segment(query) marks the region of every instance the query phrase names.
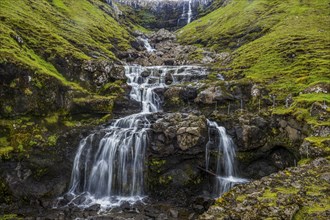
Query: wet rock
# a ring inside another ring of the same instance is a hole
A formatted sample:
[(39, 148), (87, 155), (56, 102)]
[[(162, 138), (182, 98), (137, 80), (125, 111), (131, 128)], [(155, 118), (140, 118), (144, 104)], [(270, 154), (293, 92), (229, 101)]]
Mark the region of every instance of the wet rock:
[(169, 212), (170, 212), (170, 216), (174, 218), (178, 218), (179, 214), (179, 212), (178, 211), (174, 209), (170, 209)]
[(321, 156), (326, 155), (326, 153), (325, 149), (314, 146), (313, 143), (312, 143), (305, 139), (303, 143), (301, 145), (299, 149), (299, 152), (301, 156), (308, 158), (315, 158)]
[(330, 92), (330, 88), (329, 84), (320, 83), (309, 87), (304, 90), (304, 93), (324, 93), (326, 94)]
[(106, 83), (113, 82), (116, 80), (124, 80), (126, 79), (125, 75), (125, 71), (123, 66), (117, 64), (112, 61), (102, 60), (101, 61), (97, 60), (89, 60), (84, 63), (82, 67), (84, 71), (81, 73), (80, 78), (83, 81), (87, 82), (90, 86), (94, 86), (98, 88), (105, 85)]
[(296, 129), (289, 126), (288, 125), (285, 129), (288, 135), (289, 139), (291, 139), (293, 141), (300, 139), (300, 132)]
[(160, 42), (166, 40), (175, 40), (176, 38), (176, 36), (171, 32), (165, 29), (161, 29), (159, 30), (153, 34), (149, 36), (149, 37), (151, 41)]
[(253, 85), (251, 89), (251, 96), (254, 97), (259, 97), (260, 95), (260, 90), (257, 85)]
[[(325, 204), (327, 204), (327, 195), (312, 193), (317, 187), (328, 187), (329, 183), (324, 179), (317, 178), (316, 176), (328, 174), (329, 162), (327, 158), (319, 158), (308, 164), (296, 167), (288, 168), (282, 172), (272, 174), (259, 180), (253, 181), (249, 183), (235, 187), (228, 193), (224, 195), (219, 199), (217, 204), (213, 206), (205, 213), (198, 218), (201, 219), (253, 219), (271, 217), (275, 219), (291, 219), (296, 217), (297, 212), (304, 217), (323, 216), (327, 216), (327, 209)], [(324, 191), (325, 194), (329, 193)]]
[(193, 204), (193, 207), (194, 211), (200, 214), (201, 214), (205, 211), (203, 206), (201, 205), (197, 205)]
[(175, 60), (171, 59), (167, 59), (169, 60), (164, 60), (164, 65), (171, 66), (175, 65)]
[(234, 99), (232, 95), (222, 88), (220, 87), (209, 87), (198, 94), (197, 99), (196, 97), (195, 102), (199, 103), (208, 104), (212, 104), (217, 102), (220, 103), (227, 101), (233, 100)]
[(172, 84), (173, 80), (172, 74), (169, 72), (167, 72), (165, 76), (165, 84), (168, 85)]
[(328, 106), (324, 103), (322, 104), (318, 102), (314, 102), (310, 108), (310, 115), (314, 117), (318, 117), (321, 120), (325, 120), (330, 119), (330, 117), (326, 110)]
[[(177, 113), (175, 114), (167, 114), (164, 118), (157, 121), (153, 126), (154, 132), (163, 132), (166, 141), (162, 141), (168, 144), (172, 142), (174, 146), (178, 146), (182, 150), (186, 150), (192, 147), (196, 146), (204, 140), (203, 136), (206, 132), (206, 119), (201, 116), (190, 115), (186, 116)], [(173, 143), (173, 138), (177, 141)]]
[(97, 212), (100, 208), (100, 204), (95, 204), (85, 209), (85, 211), (87, 211), (92, 212), (90, 211), (94, 212)]
[(151, 72), (147, 70), (144, 70), (141, 74), (142, 77), (146, 77), (150, 76)]

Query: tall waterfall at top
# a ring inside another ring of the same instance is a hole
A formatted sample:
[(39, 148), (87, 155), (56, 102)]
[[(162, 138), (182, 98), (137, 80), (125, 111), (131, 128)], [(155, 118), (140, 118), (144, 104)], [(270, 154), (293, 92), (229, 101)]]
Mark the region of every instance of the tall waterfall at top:
[(141, 113), (130, 115), (116, 120), (109, 126), (95, 133), (89, 135), (81, 141), (75, 158), (72, 172), (70, 189), (67, 195), (72, 197), (70, 203), (83, 208), (96, 204), (100, 204), (102, 209), (120, 205), (124, 201), (132, 203), (142, 199), (145, 195), (144, 184), (144, 161), (145, 153), (148, 143), (148, 133), (151, 124), (148, 118), (153, 113), (161, 110), (161, 97), (154, 91), (164, 88), (166, 84), (187, 81), (194, 78), (192, 76), (197, 74), (202, 75), (206, 73), (199, 67), (187, 66), (175, 67), (157, 66), (153, 67), (127, 66), (125, 70), (128, 85), (131, 86), (130, 98), (141, 103)]
[[(129, 5), (139, 13), (136, 14), (142, 18), (142, 19), (147, 16), (149, 18), (144, 20), (141, 24), (145, 27), (151, 29), (159, 29), (163, 28), (171, 30), (177, 29), (184, 26), (189, 23), (193, 21), (200, 13), (207, 10), (211, 5), (214, 0), (113, 0), (122, 4)], [(143, 13), (140, 13), (142, 9)]]
[[(217, 146), (217, 151), (216, 170), (215, 172), (216, 176), (215, 183), (213, 187), (213, 195), (217, 197), (221, 195), (226, 192), (235, 185), (239, 183), (244, 183), (248, 180), (237, 177), (237, 173), (235, 167), (235, 156), (236, 156), (234, 143), (230, 137), (226, 133), (225, 128), (220, 126), (216, 123), (208, 120), (209, 132), (209, 141), (206, 147), (206, 169), (209, 170), (210, 162), (210, 153), (212, 147)], [(213, 132), (216, 132), (216, 135), (212, 135)], [(212, 138), (215, 136), (217, 138)]]
[(191, 21), (192, 13), (192, 0), (189, 0), (188, 5), (188, 10), (187, 17), (188, 15), (187, 21), (188, 25)]

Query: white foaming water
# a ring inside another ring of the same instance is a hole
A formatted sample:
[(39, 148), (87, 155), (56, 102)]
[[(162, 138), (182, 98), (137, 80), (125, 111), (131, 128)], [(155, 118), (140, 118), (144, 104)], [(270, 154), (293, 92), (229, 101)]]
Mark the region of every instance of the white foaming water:
[[(212, 146), (216, 145), (218, 151), (216, 165), (216, 170), (215, 174), (217, 175), (214, 186), (213, 190), (213, 194), (216, 198), (226, 192), (235, 185), (240, 183), (244, 183), (248, 182), (248, 180), (237, 177), (235, 166), (235, 156), (236, 156), (234, 144), (230, 136), (227, 135), (225, 128), (220, 126), (216, 123), (208, 120), (209, 132), (209, 141), (206, 147), (206, 168), (208, 171), (210, 164), (210, 151)], [(212, 140), (211, 129), (214, 129), (217, 133), (217, 140)]]
[(189, 24), (191, 22), (192, 10), (192, 0), (189, 0), (188, 5), (188, 10), (187, 17), (188, 15), (187, 23)]
[(145, 153), (148, 143), (148, 134), (151, 124), (148, 118), (152, 113), (161, 111), (161, 98), (157, 93), (157, 89), (162, 89), (166, 87), (166, 79), (172, 83), (190, 81), (197, 77), (206, 76), (206, 72), (203, 68), (195, 66), (153, 66), (149, 67), (133, 66), (125, 66), (125, 72), (127, 79), (127, 84), (131, 86), (130, 98), (141, 103), (141, 113), (130, 115), (116, 120), (109, 126), (82, 139), (75, 157), (72, 172), (70, 187), (66, 197), (72, 199), (69, 203), (84, 209), (95, 204), (100, 204), (102, 210), (106, 210), (112, 207), (119, 206), (124, 202), (132, 204), (138, 201), (142, 201), (146, 196), (144, 188), (144, 171)]
[(155, 51), (157, 50), (153, 48), (150, 44), (147, 38), (139, 37), (137, 38), (142, 41), (144, 44), (144, 46), (148, 53), (149, 52), (150, 53)]

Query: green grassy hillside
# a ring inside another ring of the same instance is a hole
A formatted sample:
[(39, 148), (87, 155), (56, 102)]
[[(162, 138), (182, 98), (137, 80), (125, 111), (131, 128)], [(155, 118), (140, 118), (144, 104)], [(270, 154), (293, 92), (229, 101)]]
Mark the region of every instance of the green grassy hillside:
[[(115, 97), (121, 92), (120, 85), (123, 81), (110, 82), (97, 90), (89, 86), (88, 82), (95, 74), (90, 72), (82, 74), (86, 62), (93, 60), (97, 63), (103, 61), (110, 62), (116, 62), (116, 52), (126, 51), (130, 46), (131, 37), (129, 27), (135, 27), (123, 18), (118, 18), (114, 9), (101, 0), (0, 0), (0, 128), (0, 157), (11, 151), (22, 152), (33, 146), (54, 146), (59, 133), (73, 127), (91, 122), (97, 124), (104, 114), (111, 114)], [(99, 117), (87, 115), (75, 116), (82, 109), (91, 113), (104, 113)], [(71, 116), (71, 108), (76, 112)], [(108, 115), (103, 119), (109, 119)], [(90, 77), (88, 79), (80, 76)]]
[[(41, 73), (49, 74), (57, 78), (63, 79), (60, 72), (53, 66), (57, 58), (66, 58), (72, 61), (79, 60), (86, 60), (94, 57), (115, 59), (114, 51), (129, 49), (129, 41), (130, 37), (127, 31), (113, 18), (107, 14), (113, 13), (111, 8), (102, 1), (96, 0), (71, 0), (67, 1), (57, 0), (50, 1), (24, 0), (15, 1), (7, 0), (0, 1), (0, 42), (1, 46), (0, 53), (0, 62), (15, 62), (33, 69)], [(24, 41), (20, 43), (16, 41), (19, 36)]]
[[(310, 117), (309, 108), (315, 103), (329, 106), (330, 102), (329, 92), (330, 76), (330, 18), (329, 14), (330, 0), (304, 0), (280, 1), (256, 0), (252, 1), (242, 0), (233, 0), (207, 15), (195, 21), (178, 31), (178, 35), (181, 42), (206, 46), (218, 52), (231, 52), (231, 58), (229, 62), (218, 62), (214, 65), (215, 73), (222, 73), (229, 79), (236, 79), (249, 80), (269, 90), (269, 94), (276, 95), (276, 102), (281, 103), (281, 107), (274, 109), (274, 113), (295, 114), (312, 124), (329, 125), (329, 120), (318, 120)], [(283, 108), (286, 96), (292, 94), (294, 103), (287, 109)], [(325, 107), (327, 114), (329, 113), (329, 107)]]

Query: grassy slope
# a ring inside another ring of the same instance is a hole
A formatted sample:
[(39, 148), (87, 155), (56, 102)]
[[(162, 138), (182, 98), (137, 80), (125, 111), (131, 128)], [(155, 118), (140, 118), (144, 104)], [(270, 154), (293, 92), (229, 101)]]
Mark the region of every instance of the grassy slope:
[[(33, 74), (33, 79), (40, 83), (34, 86), (48, 94), (49, 86), (40, 84), (45, 78), (76, 91), (82, 92), (93, 99), (107, 100), (115, 98), (111, 96), (102, 97), (81, 87), (78, 81), (66, 78), (63, 70), (56, 69), (55, 63), (59, 60), (69, 60), (69, 63), (81, 63), (86, 60), (90, 60), (94, 58), (116, 60), (115, 52), (127, 50), (130, 46), (129, 42), (131, 39), (128, 30), (111, 16), (112, 8), (100, 0), (19, 0), (15, 1), (9, 0), (0, 0), (0, 65), (13, 65), (23, 72), (28, 71)], [(42, 117), (29, 115), (12, 118), (5, 118), (0, 115), (0, 156), (7, 156), (10, 151), (23, 152), (34, 145), (51, 146), (56, 143), (59, 131), (85, 123), (83, 119), (77, 119), (59, 111)], [(9, 87), (23, 89), (15, 85), (14, 80)], [(86, 122), (92, 121), (96, 123), (104, 119), (92, 119)], [(24, 42), (20, 44), (17, 39), (18, 35)], [(11, 107), (7, 106), (8, 114), (12, 111)], [(32, 91), (28, 90), (27, 95), (32, 95)]]
[[(292, 219), (296, 220), (307, 219), (327, 219), (328, 211), (330, 207), (329, 184), (324, 177), (328, 171), (329, 167), (329, 159), (323, 159), (321, 164), (316, 165), (317, 158), (314, 163), (304, 164), (297, 167), (288, 168), (283, 171), (243, 185), (236, 186), (230, 191), (216, 201), (216, 205), (222, 208), (221, 212), (216, 206), (210, 208), (206, 214), (202, 215), (200, 219), (241, 219), (243, 215), (247, 219)], [(210, 213), (214, 218), (209, 217)]]
[[(275, 94), (278, 101), (283, 103), (288, 94), (293, 94), (294, 102), (290, 109), (278, 108), (274, 109), (274, 113), (295, 114), (300, 115), (311, 124), (318, 125), (330, 125), (329, 121), (318, 121), (310, 117), (307, 109), (315, 102), (330, 104), (330, 98), (328, 94), (320, 93), (300, 94), (306, 89), (316, 85), (326, 85), (330, 83), (330, 33), (329, 0), (306, 0), (278, 1), (256, 0), (252, 1), (240, 0), (232, 0), (231, 2), (181, 29), (178, 33), (181, 42), (192, 44), (198, 44), (209, 47), (218, 52), (227, 51), (232, 52), (232, 61), (228, 64), (215, 63), (215, 68), (231, 67), (230, 71), (221, 72), (229, 78), (234, 79), (240, 76), (264, 86), (269, 90), (271, 94)], [(329, 108), (325, 111), (329, 113)]]
[[(111, 11), (109, 6), (97, 0), (71, 0), (67, 1), (57, 0), (50, 1), (24, 0), (15, 1), (7, 0), (0, 1), (0, 42), (1, 46), (0, 53), (0, 62), (13, 62), (19, 65), (25, 66), (40, 73), (47, 74), (59, 79), (65, 84), (69, 84), (65, 78), (54, 68), (52, 61), (55, 56), (66, 57), (71, 57), (72, 59), (83, 60), (91, 59), (92, 55), (106, 58), (115, 59), (115, 54), (111, 51), (120, 50), (126, 50), (129, 46), (128, 41), (130, 37), (127, 31), (116, 21), (98, 7), (102, 7), (106, 10)], [(21, 46), (13, 37), (20, 36), (24, 42)]]
[[(309, 92), (305, 89), (318, 85), (329, 91), (330, 79), (330, 0), (324, 0), (232, 0), (226, 5), (195, 21), (178, 31), (179, 40), (184, 43), (195, 44), (211, 48), (218, 52), (226, 51), (232, 53), (232, 60), (228, 63), (217, 62), (214, 66), (215, 73), (211, 77), (212, 81), (216, 80), (215, 74), (224, 69), (221, 73), (229, 79), (245, 82), (249, 81), (267, 89), (270, 94), (276, 95), (277, 107), (269, 109), (272, 114), (294, 115), (298, 120), (303, 120), (315, 128), (322, 126), (330, 126), (329, 114), (330, 110), (330, 94), (323, 92)], [(321, 199), (317, 205), (310, 199), (311, 205), (302, 208), (295, 217), (299, 219), (303, 216), (316, 215), (328, 209), (328, 200)], [(329, 156), (329, 147), (330, 135), (323, 137), (307, 137), (305, 141), (310, 142), (312, 146), (320, 149)], [(328, 105), (321, 115), (311, 116), (312, 105), (319, 105)], [(285, 99), (290, 93), (293, 97), (293, 104), (288, 108), (284, 107)], [(309, 187), (313, 190), (318, 188), (319, 182), (305, 183), (304, 187)], [(230, 200), (228, 195), (222, 198)], [(226, 207), (221, 202), (219, 207)], [(273, 201), (279, 199), (275, 195)], [(310, 198), (305, 196), (306, 201)], [(258, 205), (256, 210), (261, 209)], [(284, 190), (279, 190), (282, 194)], [(265, 207), (272, 206), (266, 204)]]

